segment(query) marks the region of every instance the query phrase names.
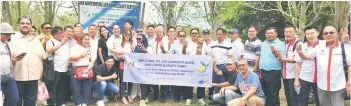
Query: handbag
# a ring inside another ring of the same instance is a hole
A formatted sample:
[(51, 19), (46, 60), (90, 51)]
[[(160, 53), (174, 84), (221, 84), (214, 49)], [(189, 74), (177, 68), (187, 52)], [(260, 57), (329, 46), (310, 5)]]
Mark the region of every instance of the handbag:
[[(43, 60), (43, 70), (44, 68), (43, 76), (42, 80), (45, 82), (50, 82), (55, 80), (54, 77), (54, 58), (55, 52), (53, 52), (52, 55), (53, 59), (51, 60), (48, 56), (47, 58)], [(50, 41), (52, 42), (53, 46), (55, 46), (54, 42), (51, 40)]]
[(42, 101), (50, 98), (46, 85), (42, 82), (40, 80), (38, 84), (37, 98), (36, 102), (39, 103), (43, 102)]
[(78, 80), (84, 80), (91, 79), (93, 76), (93, 70), (91, 69), (86, 73), (82, 72), (87, 68), (89, 67), (87, 66), (78, 66), (80, 67), (76, 67), (74, 68), (75, 74), (75, 78)]

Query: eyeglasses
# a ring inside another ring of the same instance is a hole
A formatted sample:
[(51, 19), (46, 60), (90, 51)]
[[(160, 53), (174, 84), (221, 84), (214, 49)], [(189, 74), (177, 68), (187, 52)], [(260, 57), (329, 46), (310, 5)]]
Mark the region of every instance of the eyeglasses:
[(132, 35), (130, 34), (125, 34), (126, 37), (130, 37)]
[(333, 35), (336, 33), (332, 31), (330, 32), (324, 32), (323, 35), (329, 35), (327, 34)]
[(185, 37), (185, 35), (179, 35), (179, 37)]
[(137, 31), (137, 33), (142, 33), (144, 31)]

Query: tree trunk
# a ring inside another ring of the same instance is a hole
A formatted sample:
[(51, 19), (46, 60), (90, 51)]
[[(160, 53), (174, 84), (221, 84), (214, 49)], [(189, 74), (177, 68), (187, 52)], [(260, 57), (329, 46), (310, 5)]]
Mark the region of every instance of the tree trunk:
[[(2, 9), (2, 15), (4, 20), (5, 18), (5, 22), (8, 22), (12, 27), (14, 24), (12, 20), (11, 10), (9, 1), (3, 1), (2, 6), (3, 4)], [(3, 17), (5, 16), (8, 18)]]
[[(299, 1), (301, 2), (299, 19), (299, 24), (297, 30), (298, 31), (297, 34), (300, 38), (301, 39), (302, 37), (302, 40), (304, 36), (303, 35), (303, 29), (305, 28), (306, 22), (306, 11), (305, 11), (307, 7), (306, 8), (307, 4), (306, 6), (306, 1)], [(297, 27), (296, 25), (295, 27)]]
[[(334, 25), (335, 26), (336, 26), (338, 31), (340, 31), (341, 28), (343, 28), (347, 27), (349, 18), (349, 11), (348, 13), (350, 6), (350, 4), (346, 1), (335, 1), (335, 5), (334, 5), (335, 10)], [(340, 35), (340, 39), (342, 40), (342, 38)], [(341, 33), (342, 32), (338, 33), (341, 34)]]
[(53, 6), (56, 4), (52, 3), (56, 1), (44, 1), (44, 10), (43, 8), (44, 12), (45, 10), (44, 19), (45, 17), (44, 22), (50, 23), (52, 26), (54, 18), (53, 16), (54, 16), (53, 12), (54, 10)]
[(21, 17), (21, 2), (19, 1), (17, 1), (17, 10), (18, 18)]

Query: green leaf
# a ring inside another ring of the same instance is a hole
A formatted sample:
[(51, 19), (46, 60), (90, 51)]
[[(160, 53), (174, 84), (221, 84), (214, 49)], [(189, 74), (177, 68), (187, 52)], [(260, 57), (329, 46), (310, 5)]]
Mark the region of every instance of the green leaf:
[(204, 66), (205, 66), (207, 65), (203, 62), (199, 62)]

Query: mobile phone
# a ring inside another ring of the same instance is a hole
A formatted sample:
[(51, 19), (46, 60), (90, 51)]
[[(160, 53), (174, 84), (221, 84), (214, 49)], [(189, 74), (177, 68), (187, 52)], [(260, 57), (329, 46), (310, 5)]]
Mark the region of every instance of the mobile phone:
[(20, 56), (24, 57), (27, 53), (21, 53), (21, 54), (16, 57)]

